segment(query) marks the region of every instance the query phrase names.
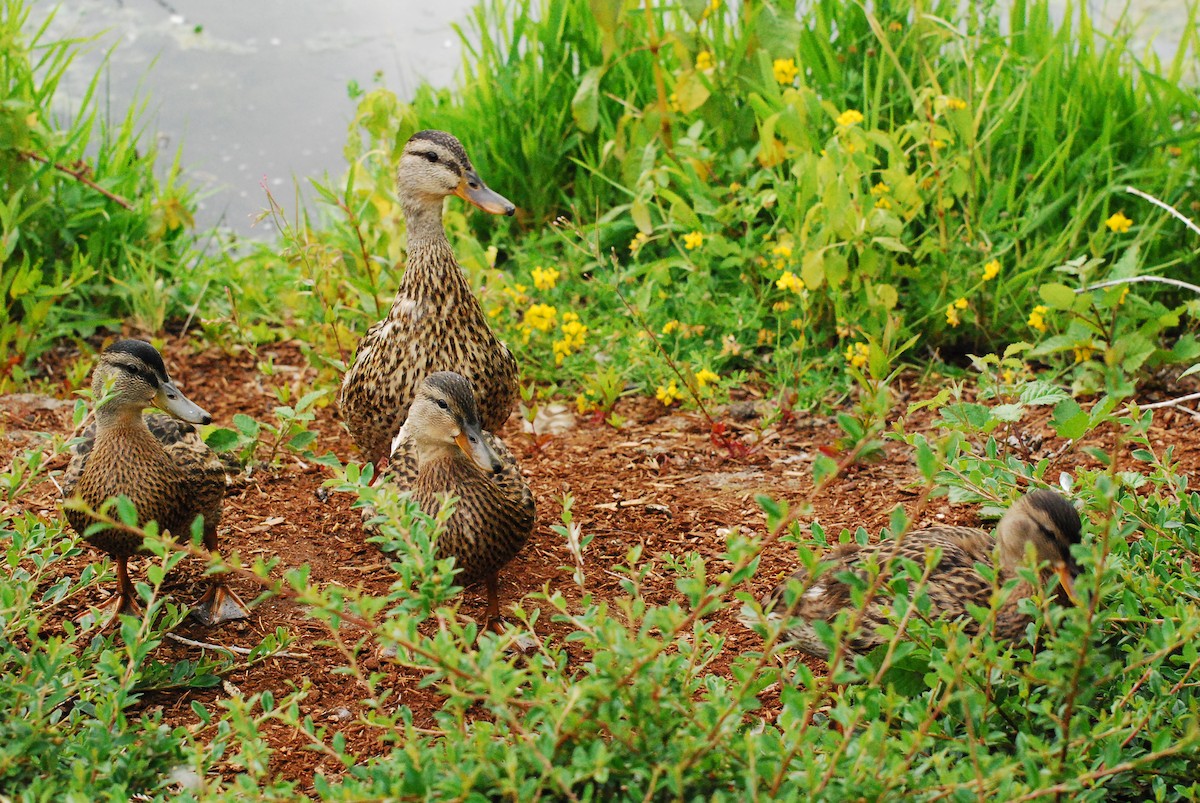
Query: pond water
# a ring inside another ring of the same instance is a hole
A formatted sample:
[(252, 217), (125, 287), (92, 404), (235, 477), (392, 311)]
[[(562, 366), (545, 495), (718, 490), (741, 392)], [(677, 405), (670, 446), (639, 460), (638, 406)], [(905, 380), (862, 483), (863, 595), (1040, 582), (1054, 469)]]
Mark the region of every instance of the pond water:
[[(53, 13), (51, 35), (98, 36), (65, 79), (59, 111), (68, 115), (96, 71), (104, 69), (101, 90), (115, 118), (138, 96), (148, 102), (146, 126), (158, 136), (167, 162), (180, 147), (189, 182), (205, 191), (197, 217), (199, 226), (223, 225), (243, 236), (268, 238), (274, 235), (268, 223), (251, 224), (266, 205), (264, 183), (288, 211), (297, 208), (295, 186), (309, 199), (308, 178), (340, 174), (344, 168), (342, 147), (355, 105), (346, 90), (351, 81), (368, 88), (379, 82), (407, 98), (423, 78), (441, 87), (450, 83), (460, 63), (458, 39), (450, 25), (463, 19), (475, 0), (440, 0), (434, 3), (405, 0), (72, 0), (66, 3), (34, 0), (35, 21)], [(1186, 19), (1183, 0), (1132, 0), (1130, 17), (1137, 22), (1137, 48), (1152, 46), (1166, 59), (1176, 51)], [(1088, 0), (1096, 20), (1112, 22), (1126, 5), (1125, 0)], [(104, 54), (117, 44), (105, 66)]]

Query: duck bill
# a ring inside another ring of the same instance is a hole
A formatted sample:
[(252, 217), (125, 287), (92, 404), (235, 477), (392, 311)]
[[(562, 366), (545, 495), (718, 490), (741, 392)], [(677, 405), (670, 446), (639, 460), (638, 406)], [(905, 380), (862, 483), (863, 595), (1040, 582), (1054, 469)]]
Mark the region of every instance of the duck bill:
[[(454, 194), (485, 211), (492, 214), (511, 216), (515, 213), (515, 206), (509, 200), (485, 185), (475, 172), (469, 172)], [(469, 185), (475, 184), (474, 189)]]
[(1057, 565), (1054, 570), (1064, 591), (1073, 604), (1078, 606), (1080, 602), (1074, 590), (1073, 579), (1072, 573), (1066, 565)]
[(482, 431), (478, 429), (468, 431), (462, 431), (455, 438), (455, 442), (470, 459), (483, 471), (490, 474), (496, 471), (500, 465), (499, 457), (482, 436)]
[(155, 404), (175, 417), (187, 422), (195, 424), (207, 424), (211, 422), (212, 416), (185, 396), (171, 380), (160, 386), (156, 395)]

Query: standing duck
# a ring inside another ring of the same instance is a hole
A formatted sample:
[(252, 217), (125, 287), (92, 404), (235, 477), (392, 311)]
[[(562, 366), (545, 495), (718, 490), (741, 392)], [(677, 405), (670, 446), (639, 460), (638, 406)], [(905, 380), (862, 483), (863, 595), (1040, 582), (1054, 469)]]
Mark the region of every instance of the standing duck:
[(397, 452), (392, 455), (391, 471), (399, 488), (409, 490), (422, 510), (432, 516), (448, 495), (459, 500), (438, 541), (438, 558), (454, 556), (464, 584), (486, 583), (488, 625), (495, 628), (499, 620), (498, 573), (524, 545), (533, 530), (536, 513), (534, 497), (521, 474), (517, 461), (502, 441), (482, 428), (482, 419), (470, 381), (454, 372), (433, 372), (421, 382), (401, 433), (396, 437)]
[[(843, 544), (825, 558), (828, 567), (814, 582), (803, 568), (793, 574), (763, 599), (762, 606), (769, 620), (784, 622), (784, 638), (807, 654), (828, 660), (829, 652), (811, 624), (817, 620), (832, 624), (840, 610), (852, 608), (850, 589), (837, 575), (851, 571), (867, 580), (866, 561), (874, 555), (886, 582), (892, 568), (886, 564), (893, 552), (922, 566), (930, 549), (941, 548), (941, 557), (925, 584), (933, 618), (966, 619), (969, 634), (977, 631), (977, 623), (970, 616), (968, 606), (989, 606), (995, 584), (980, 574), (975, 564), (997, 567), (999, 585), (1013, 578), (1031, 545), (1039, 563), (1047, 563), (1042, 580), (1055, 573), (1065, 593), (1073, 599), (1073, 580), (1081, 570), (1070, 554), (1070, 547), (1081, 540), (1081, 516), (1065, 498), (1050, 490), (1037, 490), (1018, 500), (999, 521), (995, 536), (982, 529), (957, 526), (940, 526), (907, 533), (897, 550), (894, 540), (869, 545)], [(859, 621), (858, 627), (846, 644), (852, 653), (865, 653), (886, 641), (875, 629), (889, 621), (886, 590), (882, 597), (877, 594)], [(1007, 642), (1020, 638), (1031, 618), (1017, 608), (1034, 590), (1022, 581), (997, 611), (994, 633), (996, 638)], [(789, 584), (800, 592), (789, 609), (785, 603)]]
[[(204, 443), (192, 424), (208, 424), (212, 416), (184, 396), (169, 376), (159, 353), (147, 342), (129, 339), (115, 342), (102, 353), (93, 374), (92, 388), (96, 400), (95, 419), (71, 450), (72, 456), (63, 478), (64, 499), (78, 495), (94, 511), (112, 497), (125, 495), (136, 509), (139, 527), (153, 521), (177, 538), (188, 539), (194, 519), (203, 515), (204, 546), (212, 552), (217, 546), (217, 529), (226, 488), (226, 476), (218, 456)], [(110, 623), (120, 614), (138, 614), (134, 589), (128, 573), (128, 559), (142, 550), (142, 537), (112, 527), (87, 534), (95, 519), (81, 510), (68, 509), (64, 512), (71, 527), (97, 548), (110, 554), (116, 560), (119, 591), (104, 607), (111, 608)], [(207, 625), (249, 615), (238, 597), (217, 577), (192, 612)], [(171, 413), (143, 415), (143, 410), (154, 405)]]
[(373, 325), (358, 344), (354, 363), (345, 375), (338, 403), (351, 433), (366, 459), (380, 467), (389, 454), (389, 445), (405, 420), (422, 379), (432, 372), (446, 370), (461, 373), (473, 382), (479, 393), (483, 429), (495, 431), (508, 419), (517, 398), (517, 365), (509, 349), (495, 337), (452, 251), (442, 223), (443, 199), (454, 194), (490, 213), (512, 215), (516, 207), (482, 182), (459, 141), (447, 132), (428, 130), (415, 133), (405, 145), (397, 172), (397, 187), (407, 226), (407, 268), (387, 318)]

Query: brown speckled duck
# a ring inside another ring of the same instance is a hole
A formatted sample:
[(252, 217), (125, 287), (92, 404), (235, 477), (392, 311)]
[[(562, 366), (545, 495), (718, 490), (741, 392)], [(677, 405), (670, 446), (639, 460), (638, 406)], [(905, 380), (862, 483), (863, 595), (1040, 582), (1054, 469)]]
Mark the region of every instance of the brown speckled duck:
[[(1070, 553), (1070, 546), (1080, 542), (1081, 518), (1073, 506), (1062, 496), (1050, 490), (1036, 490), (1017, 501), (1000, 520), (995, 536), (985, 530), (959, 526), (940, 526), (911, 532), (905, 536), (897, 554), (923, 566), (927, 552), (940, 547), (942, 557), (931, 573), (926, 587), (934, 618), (966, 619), (968, 632), (975, 633), (977, 625), (968, 613), (967, 604), (989, 606), (994, 584), (980, 574), (974, 564), (995, 565), (998, 553), (999, 582), (1003, 584), (1015, 576), (1015, 569), (1023, 563), (1027, 547), (1031, 544), (1039, 561), (1049, 564), (1045, 575), (1056, 574), (1063, 589), (1073, 597), (1073, 580), (1080, 570)], [(839, 612), (852, 606), (849, 586), (835, 578), (848, 570), (866, 579), (868, 575), (862, 564), (873, 554), (882, 564), (896, 547), (892, 540), (868, 545), (844, 544), (823, 559), (832, 565), (813, 582), (802, 568), (765, 596), (762, 605), (770, 620), (785, 622), (784, 638), (809, 655), (828, 660), (828, 651), (811, 624), (815, 621), (833, 622)], [(871, 603), (847, 645), (852, 653), (866, 653), (886, 640), (876, 634), (876, 627), (889, 621), (886, 611), (888, 605), (886, 592)], [(1031, 618), (1018, 610), (1018, 602), (1032, 593), (1030, 586), (1022, 581), (997, 612), (994, 634), (1000, 640), (1011, 641), (1020, 638)], [(790, 582), (801, 592), (790, 609), (786, 607), (786, 592)], [(888, 567), (881, 565), (881, 572), (889, 573)]]
[(446, 496), (457, 497), (457, 504), (438, 542), (438, 557), (454, 556), (461, 571), (458, 580), (466, 585), (481, 581), (486, 585), (488, 623), (494, 627), (499, 620), (498, 572), (512, 559), (528, 539), (534, 527), (536, 510), (533, 494), (521, 475), (517, 461), (502, 441), (483, 429), (474, 391), (469, 380), (454, 372), (432, 372), (421, 382), (401, 432), (396, 436), (396, 449), (391, 458), (391, 471), (399, 488), (409, 489), (422, 510), (431, 515), (437, 512)]
[(397, 187), (407, 226), (407, 265), (400, 288), (386, 318), (371, 327), (358, 345), (354, 362), (344, 378), (338, 403), (349, 430), (366, 459), (379, 466), (388, 455), (390, 444), (405, 420), (421, 381), (433, 371), (456, 371), (471, 380), (479, 393), (483, 429), (496, 430), (506, 421), (517, 399), (517, 366), (509, 349), (495, 337), (451, 249), (442, 223), (443, 199), (454, 194), (490, 213), (512, 215), (516, 207), (482, 182), (459, 141), (443, 131), (427, 130), (413, 134), (404, 148), (397, 172)]
[[(93, 390), (97, 403), (95, 419), (72, 448), (72, 457), (63, 477), (64, 499), (77, 495), (96, 511), (107, 499), (124, 494), (137, 510), (140, 527), (153, 520), (180, 540), (189, 538), (195, 517), (204, 516), (204, 546), (213, 551), (226, 488), (226, 476), (218, 456), (204, 443), (192, 424), (208, 424), (212, 417), (182, 394), (168, 374), (159, 353), (148, 342), (121, 339), (103, 352), (93, 373)], [(119, 591), (104, 607), (112, 607), (110, 622), (119, 614), (138, 614), (134, 589), (128, 574), (128, 559), (143, 549), (140, 536), (111, 528), (86, 536), (90, 544), (111, 555), (117, 563)], [(247, 616), (246, 607), (220, 579), (215, 579), (192, 613), (206, 625)], [(83, 535), (95, 520), (82, 511), (66, 509), (66, 517), (73, 529)], [(172, 415), (142, 413), (152, 405), (167, 411)]]

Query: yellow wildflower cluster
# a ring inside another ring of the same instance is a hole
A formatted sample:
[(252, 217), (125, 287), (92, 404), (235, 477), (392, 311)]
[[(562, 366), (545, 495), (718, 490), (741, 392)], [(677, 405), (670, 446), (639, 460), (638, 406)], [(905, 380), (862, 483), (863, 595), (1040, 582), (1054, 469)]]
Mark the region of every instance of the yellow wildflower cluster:
[(707, 51), (702, 51), (696, 56), (695, 69), (698, 71), (712, 70), (715, 66), (715, 61), (711, 52)]
[(967, 108), (967, 104), (963, 99), (953, 96), (940, 95), (935, 99), (934, 104), (935, 112), (940, 113), (948, 109), (953, 110), (962, 110)]
[(649, 240), (649, 236), (643, 232), (639, 232), (634, 237), (629, 246), (629, 250), (632, 255), (636, 255), (640, 250)]
[(688, 250), (693, 250), (700, 247), (703, 242), (703, 234), (697, 230), (684, 235), (683, 239), (685, 248)]
[(998, 275), (1001, 267), (999, 261), (993, 259), (984, 265), (982, 277), (985, 282), (990, 281)]
[(804, 281), (789, 270), (784, 272), (780, 278), (775, 283), (778, 289), (792, 292), (799, 295), (805, 288)]
[(892, 203), (890, 199), (886, 197), (878, 197), (875, 203), (876, 208), (884, 209), (888, 209), (892, 208)]
[(517, 283), (512, 286), (505, 286), (502, 290), (503, 294), (509, 297), (515, 305), (522, 305), (529, 300), (527, 294), (528, 286)]
[(1082, 343), (1077, 343), (1072, 346), (1074, 354), (1074, 362), (1078, 364), (1090, 360), (1096, 349), (1095, 342), (1090, 340)]
[(1132, 225), (1133, 221), (1124, 215), (1124, 213), (1119, 211), (1108, 218), (1105, 222), (1107, 227), (1114, 233), (1124, 233), (1128, 231)]
[(665, 324), (662, 329), (662, 334), (668, 335), (678, 330), (680, 326), (680, 321), (672, 319)]
[(556, 365), (561, 365), (566, 357), (582, 348), (588, 329), (582, 324), (578, 315), (573, 312), (567, 312), (563, 314), (560, 330), (563, 336), (560, 340), (555, 341), (552, 345)]
[(1036, 305), (1032, 311), (1027, 322), (1029, 326), (1040, 332), (1045, 332), (1047, 328), (1044, 317), (1049, 310), (1048, 306), (1040, 305)]
[(560, 271), (554, 268), (543, 268), (539, 266), (532, 269), (532, 277), (536, 288), (540, 290), (548, 290), (553, 289), (560, 275)]
[(792, 305), (790, 301), (783, 300), (774, 303), (771, 308), (776, 312), (785, 312), (791, 309)]
[(869, 357), (869, 346), (865, 343), (859, 342), (848, 346), (844, 354), (847, 361), (855, 368), (860, 368), (866, 365)]
[(694, 374), (696, 380), (699, 387), (703, 388), (710, 384), (715, 384), (719, 379), (719, 375), (707, 368), (703, 368)]
[(879, 182), (875, 186), (871, 188), (870, 193), (876, 196), (883, 196), (890, 193), (890, 187), (883, 182)]
[(679, 391), (675, 380), (673, 379), (665, 386), (661, 385), (657, 387), (656, 398), (665, 406), (669, 406), (682, 397)]
[(947, 306), (945, 314), (947, 322), (950, 326), (955, 327), (959, 326), (961, 322), (959, 314), (959, 310), (966, 309), (969, 304), (965, 298), (961, 297)]
[(548, 331), (554, 327), (557, 316), (556, 308), (547, 304), (540, 303), (532, 305), (523, 315), (523, 326), (531, 330)]
[(757, 346), (767, 346), (771, 344), (775, 341), (775, 332), (765, 328), (761, 328), (757, 334)]
[(775, 59), (773, 63), (773, 73), (776, 81), (781, 84), (788, 85), (792, 84), (799, 72), (799, 70), (793, 58), (786, 59)]
[(837, 124), (842, 127), (849, 127), (863, 122), (864, 120), (862, 113), (856, 110), (846, 110), (839, 115), (836, 119)]

